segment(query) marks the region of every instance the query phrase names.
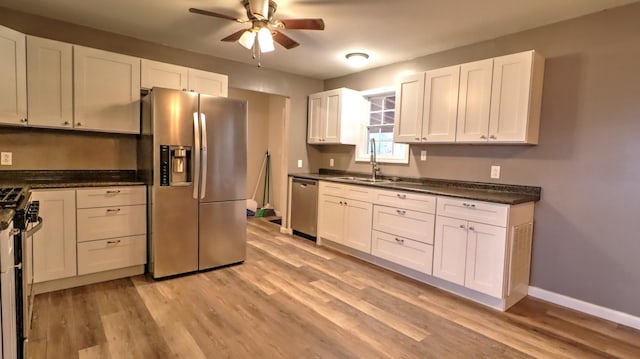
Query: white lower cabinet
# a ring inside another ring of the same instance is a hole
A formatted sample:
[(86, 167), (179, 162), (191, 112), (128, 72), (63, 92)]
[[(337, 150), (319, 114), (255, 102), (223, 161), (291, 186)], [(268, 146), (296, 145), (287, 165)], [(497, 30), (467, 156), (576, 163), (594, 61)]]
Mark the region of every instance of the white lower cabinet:
[(433, 246), (406, 238), (374, 230), (372, 233), (372, 249), (371, 254), (375, 256), (427, 274), (431, 274), (432, 270)]
[(44, 221), (41, 230), (34, 234), (32, 241), (34, 283), (43, 282), (76, 276), (76, 223), (75, 190), (33, 190), (31, 199), (40, 202), (39, 212)]
[[(353, 199), (351, 198), (367, 198), (366, 191), (351, 191), (355, 189), (366, 189), (366, 187), (360, 187), (336, 184), (332, 183), (320, 182), (319, 191), (318, 218), (318, 237), (367, 253), (371, 253), (372, 203)], [(339, 197), (334, 194), (339, 194), (347, 197)]]
[(62, 279), (69, 280), (77, 276), (146, 264), (146, 191), (144, 186), (122, 187), (96, 188), (57, 190), (33, 190), (32, 200), (40, 200), (40, 213), (44, 221), (42, 229), (35, 234), (32, 242), (33, 258), (34, 284)]

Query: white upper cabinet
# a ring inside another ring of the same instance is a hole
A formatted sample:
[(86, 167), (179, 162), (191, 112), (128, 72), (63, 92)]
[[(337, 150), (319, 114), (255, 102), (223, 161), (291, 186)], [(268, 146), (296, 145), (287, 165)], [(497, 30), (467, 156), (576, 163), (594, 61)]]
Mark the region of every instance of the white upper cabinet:
[(396, 121), (394, 137), (395, 142), (414, 143), (496, 143), (537, 144), (542, 94), (542, 87), (544, 68), (544, 58), (533, 50), (520, 53), (443, 68), (405, 77), (397, 84)]
[(75, 129), (121, 133), (140, 133), (139, 107), (140, 93), (140, 59), (134, 57), (78, 46), (74, 46), (74, 73)]
[(26, 76), (25, 45), (25, 35), (21, 33), (5, 27), (0, 26), (0, 123), (16, 125), (26, 125), (27, 121), (27, 95)]
[(464, 64), (460, 66), (460, 84), (458, 108), (457, 133), (456, 137), (458, 142), (486, 142), (488, 138), (488, 133), (491, 97), (491, 89), (493, 65), (493, 59), (488, 59)]
[(73, 128), (73, 70), (72, 61), (73, 45), (42, 38), (27, 36), (28, 103), (29, 109), (28, 125), (33, 126), (55, 128)]
[(357, 132), (364, 119), (365, 112), (365, 101), (358, 91), (343, 88), (342, 88), (309, 95), (308, 120), (308, 143), (313, 144), (355, 144), (357, 140)]
[(208, 95), (227, 97), (228, 95), (228, 77), (225, 75), (199, 70), (193, 69), (189, 69), (188, 74), (189, 90)]
[(183, 90), (187, 90), (209, 95), (228, 97), (228, 77), (225, 75), (189, 68), (177, 65), (169, 64), (150, 60), (142, 59), (141, 64), (141, 84), (142, 88), (150, 89), (154, 87), (159, 87)]
[(544, 58), (534, 51), (520, 53), (499, 57), (494, 59), (490, 117), (489, 126), (489, 142), (504, 142), (538, 144), (538, 138), (544, 68)]
[(159, 87), (172, 89), (187, 90), (188, 88), (188, 68), (181, 66), (169, 64), (145, 59), (141, 59), (141, 87), (143, 88), (150, 89), (154, 87)]
[(455, 141), (459, 82), (460, 76), (460, 66), (451, 66), (408, 76), (399, 82), (396, 93), (399, 99), (396, 103), (396, 113), (399, 120), (395, 128), (394, 138), (395, 142), (412, 143), (446, 143)]

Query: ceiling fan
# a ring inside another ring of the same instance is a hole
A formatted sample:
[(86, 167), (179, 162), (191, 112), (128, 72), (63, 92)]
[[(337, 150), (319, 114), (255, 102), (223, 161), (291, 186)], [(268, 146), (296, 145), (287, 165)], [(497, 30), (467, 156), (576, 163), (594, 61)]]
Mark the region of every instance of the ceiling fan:
[(248, 20), (243, 20), (222, 14), (190, 7), (189, 12), (235, 21), (241, 23), (245, 23), (249, 22), (253, 25), (248, 29), (240, 30), (220, 40), (223, 41), (232, 42), (237, 41), (243, 46), (248, 49), (253, 50), (253, 57), (259, 56), (261, 52), (269, 52), (274, 50), (274, 41), (278, 43), (288, 50), (298, 46), (300, 44), (278, 30), (286, 29), (291, 30), (324, 30), (324, 21), (319, 18), (279, 19), (274, 19), (274, 15), (277, 9), (277, 5), (275, 1), (269, 0), (243, 0), (242, 3), (246, 10)]

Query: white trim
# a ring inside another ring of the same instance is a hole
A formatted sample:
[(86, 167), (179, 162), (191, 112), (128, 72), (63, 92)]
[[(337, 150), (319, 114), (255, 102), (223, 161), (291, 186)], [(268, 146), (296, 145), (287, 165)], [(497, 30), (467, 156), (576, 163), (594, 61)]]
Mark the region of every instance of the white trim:
[(361, 91), (360, 90), (360, 95), (363, 97), (368, 97), (376, 95), (394, 92), (397, 90), (394, 86), (386, 86), (388, 87), (383, 87), (372, 89)]
[(553, 292), (536, 287), (530, 286), (528, 292), (529, 296), (537, 298), (591, 315), (604, 319), (640, 330), (640, 318), (626, 313), (600, 306), (577, 299)]

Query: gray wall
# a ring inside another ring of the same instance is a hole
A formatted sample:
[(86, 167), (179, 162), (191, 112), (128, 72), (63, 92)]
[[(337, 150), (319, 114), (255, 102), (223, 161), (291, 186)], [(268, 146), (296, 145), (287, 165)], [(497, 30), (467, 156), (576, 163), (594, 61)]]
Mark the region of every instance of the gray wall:
[[(391, 85), (399, 72), (408, 69), (420, 71), (532, 49), (540, 51), (546, 58), (540, 140), (538, 146), (487, 145), (438, 145), (412, 146), (410, 165), (382, 165), (382, 174), (447, 178), (489, 182), (490, 164), (502, 165), (502, 178), (496, 182), (542, 186), (542, 200), (536, 204), (532, 276), (531, 285), (640, 317), (640, 235), (636, 226), (640, 213), (640, 88), (640, 4), (636, 4), (607, 11), (381, 68), (326, 81), (325, 89), (348, 87), (360, 90)], [(367, 164), (354, 163), (353, 147), (345, 146), (322, 147), (319, 166), (328, 167), (330, 157), (336, 159), (336, 167), (363, 172), (371, 170)], [(428, 151), (427, 162), (418, 162), (420, 148)]]
[[(189, 51), (172, 48), (116, 34), (67, 23), (47, 18), (27, 14), (0, 7), (0, 24), (27, 34), (144, 58), (225, 74), (229, 75), (229, 87), (279, 95), (291, 98), (290, 132), (296, 134), (304, 134), (306, 130), (307, 104), (306, 95), (322, 90), (322, 81), (239, 63)], [(315, 162), (319, 154), (317, 150), (306, 145), (305, 137), (291, 136), (288, 141), (290, 153), (297, 154), (289, 159), (288, 168), (297, 170), (296, 165), (297, 159), (303, 159), (304, 170), (308, 170), (309, 158)], [(23, 158), (27, 154), (19, 148), (7, 148), (9, 132), (0, 126), (0, 149), (14, 151), (15, 158)], [(87, 149), (93, 148), (93, 137), (81, 133), (71, 132), (66, 138), (78, 137), (77, 143)], [(88, 163), (99, 163), (99, 158), (91, 156), (80, 161), (83, 165), (79, 167), (75, 166), (68, 169), (92, 169), (97, 167), (84, 165)], [(38, 148), (40, 142), (34, 141), (36, 137), (25, 134), (20, 136), (23, 143)], [(115, 142), (128, 146), (130, 140), (117, 136), (113, 136)], [(131, 166), (126, 159), (124, 162), (115, 162), (113, 169)], [(26, 163), (25, 166), (35, 166), (28, 169), (39, 169), (40, 161), (36, 163)], [(90, 151), (78, 151), (78, 155), (94, 153)], [(53, 163), (54, 167), (65, 167), (64, 163)], [(57, 132), (49, 132), (45, 136), (56, 136)], [(17, 167), (2, 167), (2, 169), (25, 169)], [(66, 142), (59, 145), (65, 148)], [(45, 152), (44, 147), (38, 152)]]

